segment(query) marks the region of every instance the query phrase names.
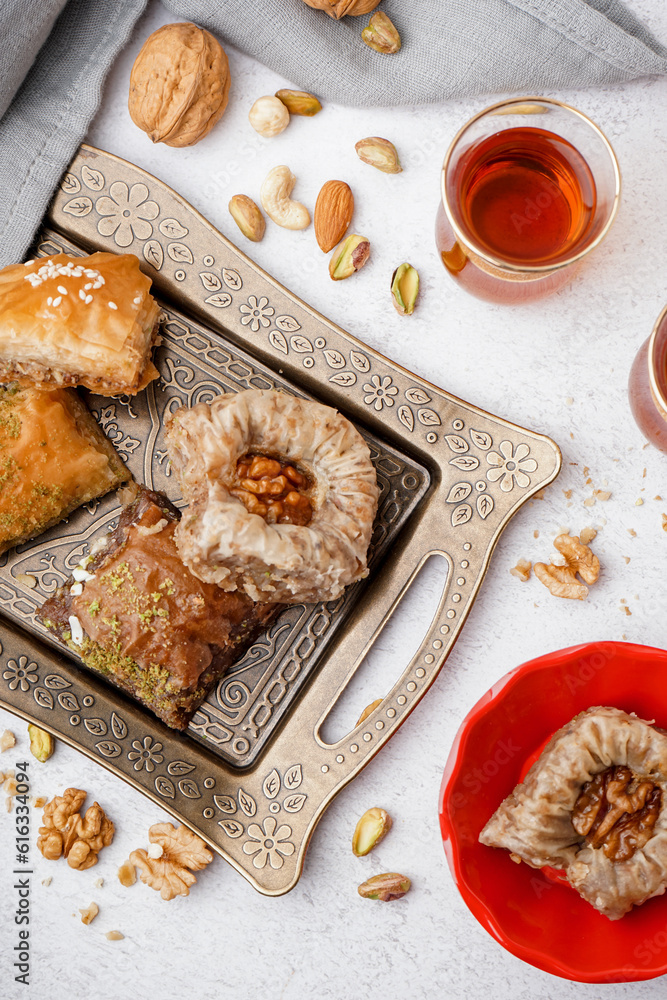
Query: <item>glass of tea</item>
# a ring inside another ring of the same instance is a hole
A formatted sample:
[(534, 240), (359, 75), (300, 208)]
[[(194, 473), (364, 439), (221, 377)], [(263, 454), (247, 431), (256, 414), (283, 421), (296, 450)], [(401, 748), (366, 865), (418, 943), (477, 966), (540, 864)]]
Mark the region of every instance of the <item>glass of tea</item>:
[(629, 396), (631, 408), (635, 421), (646, 438), (663, 452), (667, 452), (667, 306), (659, 316), (650, 336), (644, 343), (637, 354), (632, 367), (629, 380)]
[(442, 196), (436, 221), (436, 244), (446, 270), (466, 291), (493, 302), (516, 303), (534, 300), (552, 292), (570, 281), (583, 258), (602, 241), (613, 221), (620, 201), (620, 173), (614, 150), (598, 127), (580, 112), (560, 102), (546, 98), (524, 97), (498, 103), (477, 114), (457, 133), (445, 157), (441, 177)]

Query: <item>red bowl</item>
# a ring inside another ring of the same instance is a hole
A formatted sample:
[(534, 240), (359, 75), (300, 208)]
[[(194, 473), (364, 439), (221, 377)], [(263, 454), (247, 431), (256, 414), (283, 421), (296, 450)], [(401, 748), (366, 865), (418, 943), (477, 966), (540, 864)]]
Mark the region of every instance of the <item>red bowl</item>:
[(511, 953), (542, 970), (570, 980), (593, 983), (633, 982), (667, 974), (667, 896), (654, 898), (617, 921), (611, 921), (592, 908), (569, 885), (560, 883), (556, 875), (513, 863), (508, 852), (479, 844), (478, 835), (494, 811), (521, 778), (525, 762), (556, 730), (582, 711), (597, 705), (617, 707), (667, 728), (667, 650), (616, 642), (597, 642), (554, 652), (524, 664), (507, 674), (479, 700), (460, 727), (445, 769), (440, 796), (440, 824), (449, 866), (464, 901), (482, 926)]

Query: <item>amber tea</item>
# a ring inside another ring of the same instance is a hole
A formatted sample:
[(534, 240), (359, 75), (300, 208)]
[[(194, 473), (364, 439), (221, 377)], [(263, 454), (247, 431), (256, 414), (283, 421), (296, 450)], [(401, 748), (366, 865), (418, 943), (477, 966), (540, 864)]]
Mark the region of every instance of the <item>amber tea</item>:
[(443, 196), (436, 224), (436, 240), (445, 268), (466, 290), (488, 300), (514, 303), (534, 299), (560, 287), (572, 278), (575, 264), (602, 239), (611, 224), (618, 205), (620, 178), (615, 156), (603, 134), (584, 116), (561, 103), (540, 98), (508, 101), (480, 113), (458, 133), (447, 154), (443, 170)]
[(499, 132), (473, 145), (459, 162), (456, 178), (462, 222), (476, 243), (494, 256), (520, 264), (535, 265), (547, 263), (567, 252), (585, 236), (593, 220), (596, 200), (595, 182), (586, 161), (571, 144), (559, 136), (541, 129), (525, 127)]

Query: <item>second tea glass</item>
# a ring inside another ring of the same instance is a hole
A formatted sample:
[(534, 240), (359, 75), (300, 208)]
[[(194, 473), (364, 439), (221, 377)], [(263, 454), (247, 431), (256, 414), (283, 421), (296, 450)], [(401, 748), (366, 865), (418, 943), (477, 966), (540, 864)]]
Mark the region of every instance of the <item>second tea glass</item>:
[(667, 307), (665, 307), (657, 320), (650, 337), (644, 342), (636, 356), (630, 373), (629, 384), (629, 393), (630, 405), (635, 421), (648, 441), (661, 450), (667, 453)]

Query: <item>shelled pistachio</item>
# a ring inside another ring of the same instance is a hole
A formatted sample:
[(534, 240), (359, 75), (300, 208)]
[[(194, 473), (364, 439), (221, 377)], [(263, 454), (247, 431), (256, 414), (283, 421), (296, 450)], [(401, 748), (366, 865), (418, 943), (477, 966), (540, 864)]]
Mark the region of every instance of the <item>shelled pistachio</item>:
[(364, 162), (383, 172), (393, 174), (402, 172), (402, 168), (397, 151), (393, 143), (382, 137), (373, 136), (362, 139), (355, 144), (355, 149), (360, 159)]
[(394, 307), (402, 315), (411, 315), (414, 311), (415, 306), (419, 291), (419, 275), (416, 269), (410, 264), (406, 262), (397, 267), (392, 276), (391, 290)]
[(287, 89), (280, 89), (275, 95), (285, 106), (290, 114), (300, 116), (312, 117), (322, 110), (322, 105), (316, 96), (307, 92)]
[(349, 236), (334, 249), (329, 265), (330, 276), (334, 280), (341, 280), (350, 276), (364, 266), (370, 256), (370, 243), (365, 237), (354, 234)]
[(243, 235), (248, 239), (254, 242), (260, 242), (265, 234), (266, 223), (256, 203), (246, 195), (234, 195), (229, 202), (228, 209), (233, 218)]
[(388, 15), (380, 11), (376, 11), (370, 19), (369, 24), (362, 32), (362, 39), (366, 45), (378, 52), (385, 54), (392, 54), (398, 52), (401, 47), (401, 39), (399, 33)]
[(360, 896), (373, 900), (390, 901), (403, 897), (411, 887), (411, 880), (402, 874), (392, 872), (374, 876), (363, 883), (357, 888)]
[(392, 818), (385, 810), (378, 807), (373, 807), (365, 812), (356, 825), (352, 840), (353, 853), (358, 857), (365, 856), (383, 839), (392, 827)]
[(30, 724), (28, 727), (28, 732), (30, 740), (30, 751), (37, 760), (43, 763), (51, 757), (55, 748), (55, 742), (51, 734), (34, 725)]

